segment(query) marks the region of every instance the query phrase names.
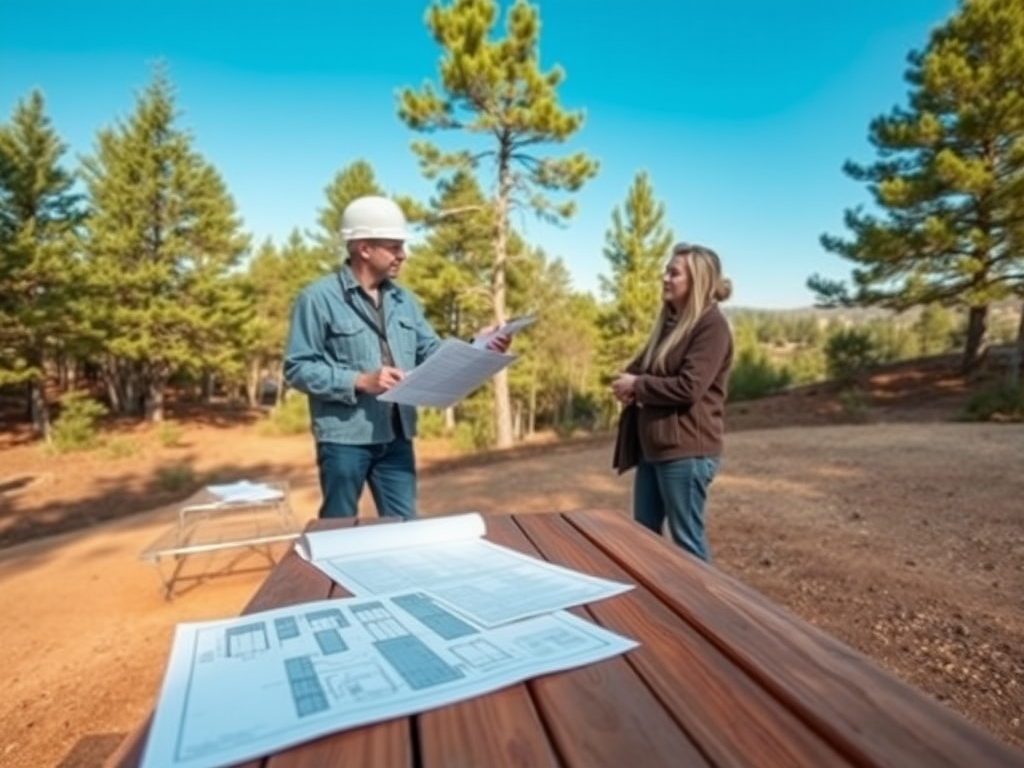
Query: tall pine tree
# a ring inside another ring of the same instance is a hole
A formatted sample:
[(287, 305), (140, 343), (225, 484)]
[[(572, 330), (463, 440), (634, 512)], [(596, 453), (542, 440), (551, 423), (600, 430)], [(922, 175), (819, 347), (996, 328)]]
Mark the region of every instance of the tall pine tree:
[(657, 201), (648, 174), (640, 172), (635, 176), (622, 208), (616, 207), (612, 213), (612, 226), (606, 233), (604, 254), (611, 267), (611, 278), (601, 277), (602, 293), (610, 299), (598, 316), (602, 335), (603, 361), (611, 370), (620, 370), (639, 353), (649, 334), (659, 302), (660, 290), (659, 278), (672, 244), (672, 230), (665, 225), (665, 205)]
[(870, 213), (860, 208), (847, 211), (845, 220), (852, 237), (822, 236), (823, 247), (856, 263), (852, 291), (843, 283), (812, 276), (807, 283), (825, 303), (844, 302), (901, 309), (934, 303), (968, 308), (968, 329), (961, 366), (966, 371), (975, 366), (982, 353), (989, 304), (1014, 294), (1024, 295), (1024, 253), (1011, 237), (1024, 215), (1021, 193), (1024, 174), (1024, 5), (1018, 0), (965, 0), (957, 13), (933, 31), (924, 52), (911, 52), (905, 77), (910, 87), (909, 104), (871, 122), (870, 137), (880, 157), (869, 166), (848, 162), (843, 169), (850, 177), (867, 185), (880, 213)]
[(74, 176), (59, 163), (66, 149), (49, 122), (41, 93), (35, 92), (16, 106), (10, 123), (0, 126), (0, 385), (19, 383), (27, 385), (27, 401), (35, 435), (48, 437), (49, 422), (45, 391), (48, 364), (68, 341), (71, 325), (65, 305), (77, 279), (74, 255), (77, 244), (78, 225), (82, 219), (81, 198), (73, 189)]
[[(440, 66), (440, 93), (428, 82), (420, 90), (406, 89), (400, 95), (399, 116), (416, 131), (457, 130), (482, 139), (480, 147), (447, 153), (430, 142), (417, 142), (412, 145), (428, 178), (453, 170), (472, 171), (485, 159), (493, 163), (493, 265), (490, 289), (494, 320), (504, 322), (507, 311), (506, 281), (509, 237), (509, 213), (515, 207), (529, 208), (544, 218), (560, 221), (574, 212), (572, 201), (556, 203), (546, 197), (546, 191), (576, 191), (597, 172), (597, 164), (581, 152), (560, 158), (539, 154), (540, 145), (566, 142), (582, 125), (583, 113), (562, 110), (555, 93), (564, 76), (559, 66), (545, 73), (540, 69), (538, 52), (540, 23), (538, 10), (523, 0), (516, 0), (508, 10), (504, 38), (488, 40), (500, 9), (496, 0), (455, 0), (449, 5), (435, 2), (428, 10), (426, 24), (443, 51)], [(513, 443), (512, 420), (507, 371), (503, 371), (494, 378), (496, 434), (497, 446), (506, 447)]]
[(180, 370), (206, 369), (225, 365), (226, 348), (237, 344), (252, 318), (240, 282), (230, 275), (249, 247), (231, 199), (218, 173), (192, 147), (191, 136), (176, 127), (171, 84), (158, 70), (128, 120), (98, 134), (96, 153), (82, 162), (93, 212), (87, 223), (87, 273), (80, 304), (86, 310), (113, 410), (158, 421), (164, 417), (164, 390), (170, 376)]

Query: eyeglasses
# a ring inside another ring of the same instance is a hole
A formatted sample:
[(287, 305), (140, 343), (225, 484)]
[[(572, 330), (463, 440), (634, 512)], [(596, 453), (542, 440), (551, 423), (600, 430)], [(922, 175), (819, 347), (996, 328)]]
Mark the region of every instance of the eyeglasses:
[(398, 240), (372, 240), (371, 244), (376, 247), (379, 247), (394, 255), (401, 254), (404, 250), (404, 241)]

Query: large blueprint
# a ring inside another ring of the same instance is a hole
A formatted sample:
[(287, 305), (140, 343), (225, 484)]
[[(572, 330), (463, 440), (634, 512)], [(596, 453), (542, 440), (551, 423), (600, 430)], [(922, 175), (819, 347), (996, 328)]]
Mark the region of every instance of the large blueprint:
[(492, 628), (481, 627), (453, 613), (425, 592), (411, 591), (385, 596), (323, 600), (229, 619), (179, 625), (142, 762), (143, 768), (209, 768), (232, 765), (338, 730), (418, 712), (483, 694), (528, 678), (601, 660), (635, 647), (636, 643), (562, 611)]

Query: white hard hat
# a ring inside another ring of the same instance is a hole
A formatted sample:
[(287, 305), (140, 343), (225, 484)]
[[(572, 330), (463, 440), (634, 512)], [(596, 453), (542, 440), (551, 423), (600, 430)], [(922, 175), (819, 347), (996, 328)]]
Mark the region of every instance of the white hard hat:
[(380, 196), (363, 196), (351, 201), (344, 210), (341, 219), (341, 235), (347, 241), (363, 239), (382, 239), (407, 240), (407, 233), (405, 217), (400, 207), (391, 199)]

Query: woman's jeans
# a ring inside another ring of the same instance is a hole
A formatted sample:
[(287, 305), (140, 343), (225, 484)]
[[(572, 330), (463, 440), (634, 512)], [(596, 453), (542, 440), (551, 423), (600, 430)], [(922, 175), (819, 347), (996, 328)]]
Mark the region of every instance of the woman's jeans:
[(358, 512), (358, 504), (364, 485), (368, 483), (379, 516), (395, 516), (408, 519), (416, 516), (416, 483), (415, 460), (412, 441), (398, 438), (388, 443), (363, 445), (317, 442), (316, 449), (322, 497), (319, 517), (355, 517)]
[(704, 510), (709, 487), (719, 468), (719, 457), (698, 457), (651, 463), (641, 460), (637, 467), (634, 485), (633, 508), (635, 520), (661, 536), (666, 517), (673, 542), (688, 552), (705, 561), (710, 560), (704, 525)]

